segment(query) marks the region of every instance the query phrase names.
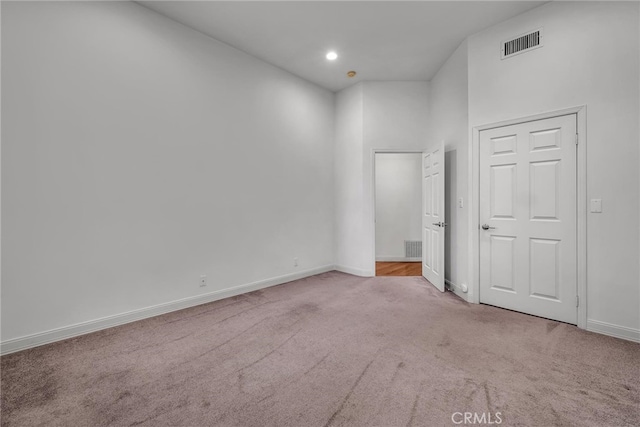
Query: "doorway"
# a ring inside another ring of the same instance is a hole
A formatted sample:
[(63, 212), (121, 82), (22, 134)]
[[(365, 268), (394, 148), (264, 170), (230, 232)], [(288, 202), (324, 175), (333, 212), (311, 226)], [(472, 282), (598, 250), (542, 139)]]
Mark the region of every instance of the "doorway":
[(421, 211), (422, 199), (422, 154), (418, 152), (376, 152), (374, 158), (375, 246), (376, 276), (422, 276), (422, 215)]

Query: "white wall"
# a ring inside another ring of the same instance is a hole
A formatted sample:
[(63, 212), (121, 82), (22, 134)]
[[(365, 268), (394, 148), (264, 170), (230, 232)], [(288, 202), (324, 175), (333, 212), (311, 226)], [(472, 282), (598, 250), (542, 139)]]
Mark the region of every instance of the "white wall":
[[(427, 82), (363, 82), (337, 93), (336, 124), (336, 170), (335, 185), (337, 190), (335, 210), (336, 226), (336, 239), (339, 243), (336, 253), (336, 262), (343, 271), (366, 276), (375, 276), (375, 240), (373, 178), (373, 149), (421, 150), (428, 147), (427, 134), (428, 90)], [(350, 130), (351, 138), (342, 137), (346, 125)], [(342, 153), (349, 153), (348, 159), (341, 159)], [(349, 233), (349, 238), (345, 237), (342, 233)], [(355, 122), (350, 122), (349, 114)]]
[[(639, 4), (635, 2), (552, 2), (493, 27), (469, 39), (469, 120), (472, 127), (580, 105), (587, 105), (587, 135), (582, 135), (582, 143), (587, 143), (587, 198), (602, 198), (603, 214), (587, 214), (587, 252), (588, 328), (640, 338), (640, 274), (638, 265), (640, 237), (639, 208), (639, 50)], [(544, 26), (544, 47), (506, 60), (500, 60), (499, 47), (501, 40)]]
[(421, 174), (422, 166), (420, 153), (378, 153), (375, 157), (375, 198), (376, 238), (375, 242), (376, 260), (383, 261), (396, 261), (405, 260), (405, 240), (421, 240), (421, 201)]
[(365, 261), (365, 255), (361, 250), (363, 243), (363, 233), (364, 225), (362, 221), (363, 187), (362, 179), (363, 167), (363, 159), (362, 155), (363, 147), (363, 101), (362, 84), (359, 83), (341, 91), (336, 96), (336, 105), (334, 167), (335, 172), (334, 185), (335, 209), (334, 215), (335, 233), (335, 260), (339, 269), (352, 274), (360, 275), (364, 274), (363, 266)]
[[(2, 2), (2, 337), (4, 341), (256, 281), (333, 264), (333, 166), (334, 94), (209, 38), (131, 2)], [(208, 274), (208, 287), (200, 289), (199, 275)], [(300, 266), (294, 269), (293, 258), (298, 256)]]
[[(468, 80), (467, 41), (465, 40), (455, 51), (429, 83), (430, 90), (429, 101), (429, 141), (445, 141), (445, 221), (448, 225), (445, 230), (445, 277), (454, 292), (466, 300), (467, 295), (461, 292), (460, 287), (467, 282), (468, 214), (469, 191), (468, 186), (468, 134), (469, 130), (468, 113)], [(463, 207), (459, 208), (458, 201), (462, 197)]]

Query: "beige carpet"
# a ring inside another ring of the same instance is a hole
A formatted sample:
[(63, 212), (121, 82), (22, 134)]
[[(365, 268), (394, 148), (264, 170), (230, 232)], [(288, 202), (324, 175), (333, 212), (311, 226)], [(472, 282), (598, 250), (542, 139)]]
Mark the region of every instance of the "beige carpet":
[(441, 294), (420, 277), (361, 278), (333, 272), (2, 357), (2, 426), (430, 426), (451, 425), (462, 420), (466, 411), (511, 426), (640, 426), (640, 345), (583, 331), (573, 326), (486, 306), (466, 304), (451, 293)]

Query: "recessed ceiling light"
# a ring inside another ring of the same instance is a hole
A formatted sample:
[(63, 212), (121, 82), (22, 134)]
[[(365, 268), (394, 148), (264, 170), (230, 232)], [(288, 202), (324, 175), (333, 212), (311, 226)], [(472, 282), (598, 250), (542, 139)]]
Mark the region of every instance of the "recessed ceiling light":
[(338, 56), (336, 52), (335, 51), (331, 51), (326, 54), (326, 59), (331, 61), (336, 60)]

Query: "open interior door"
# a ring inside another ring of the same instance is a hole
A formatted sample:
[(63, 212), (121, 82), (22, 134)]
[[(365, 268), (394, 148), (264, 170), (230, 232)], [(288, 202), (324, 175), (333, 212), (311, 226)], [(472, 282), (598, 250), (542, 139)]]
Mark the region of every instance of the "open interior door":
[(423, 152), (422, 161), (422, 226), (423, 232), (422, 239), (423, 243), (422, 258), (422, 275), (440, 291), (445, 292), (444, 268), (445, 262), (444, 244), (445, 240), (445, 205), (444, 201), (445, 193), (445, 179), (444, 142), (440, 142), (435, 150)]

